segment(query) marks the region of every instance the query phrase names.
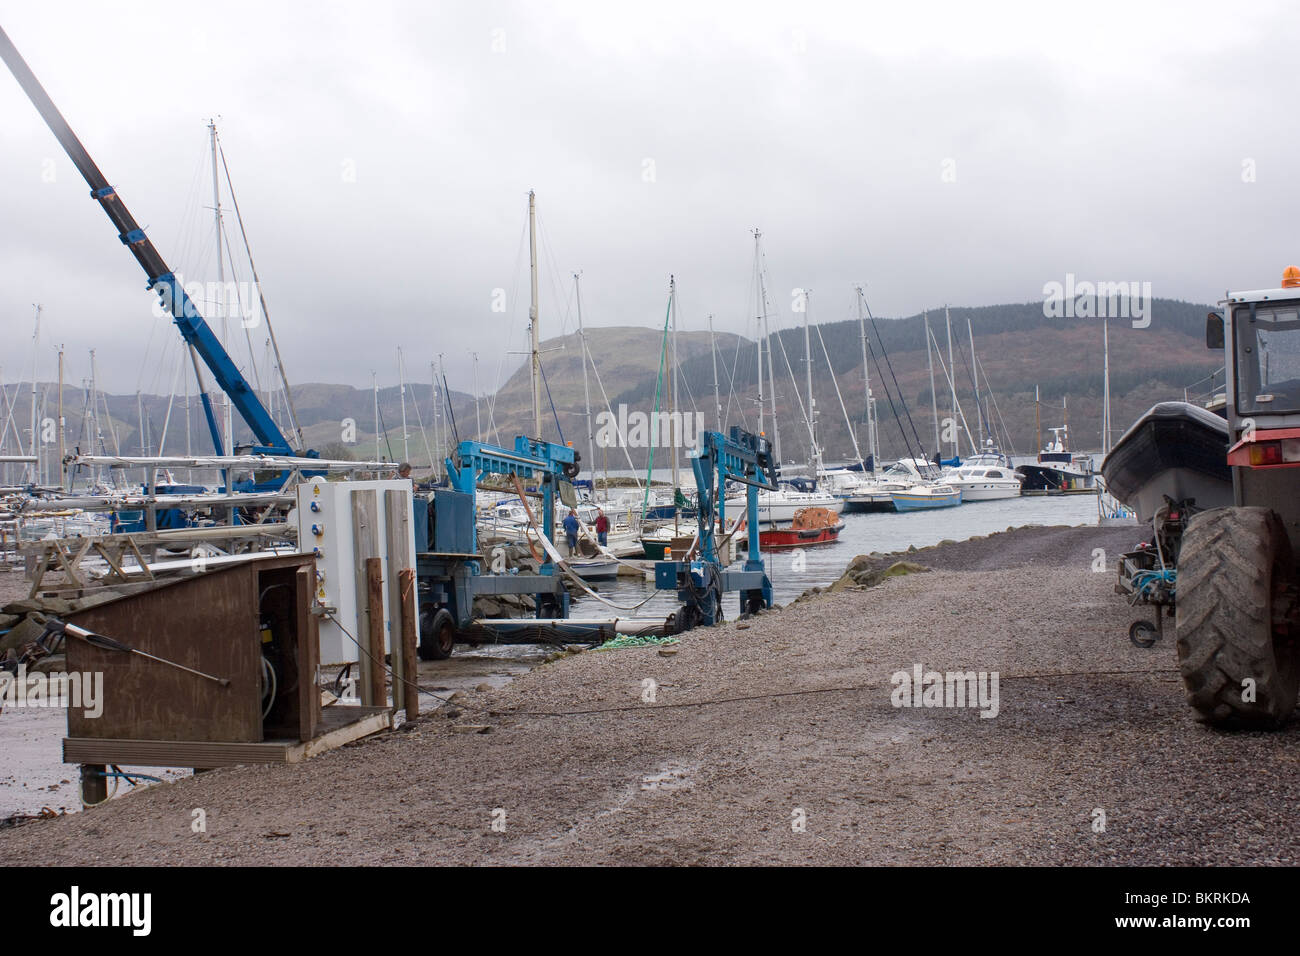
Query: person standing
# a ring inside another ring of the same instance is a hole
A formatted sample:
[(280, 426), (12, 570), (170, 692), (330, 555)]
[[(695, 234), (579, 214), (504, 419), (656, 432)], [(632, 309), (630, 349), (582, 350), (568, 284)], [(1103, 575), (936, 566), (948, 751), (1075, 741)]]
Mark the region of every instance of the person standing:
[(579, 527), (579, 523), (574, 509), (569, 509), (568, 514), (564, 519), (563, 524), (569, 556), (574, 556), (576, 553)]
[(607, 539), (609, 527), (609, 521), (602, 509), (598, 509), (598, 515), (594, 523), (594, 527), (598, 538), (599, 544), (603, 547), (607, 546)]

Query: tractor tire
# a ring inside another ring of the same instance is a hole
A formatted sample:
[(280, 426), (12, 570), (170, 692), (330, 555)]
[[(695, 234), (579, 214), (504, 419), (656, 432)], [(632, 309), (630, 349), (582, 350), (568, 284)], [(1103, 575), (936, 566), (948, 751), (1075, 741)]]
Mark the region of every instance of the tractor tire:
[[(1293, 636), (1286, 632), (1282, 597), (1294, 579), (1294, 564), (1285, 528), (1272, 509), (1257, 507), (1230, 507), (1205, 511), (1192, 518), (1185, 532), (1178, 561), (1176, 615), (1178, 661), (1188, 700), (1200, 721), (1219, 727), (1270, 729), (1280, 726), (1294, 710), (1300, 683), (1300, 659)], [(1245, 701), (1247, 681), (1253, 681), (1254, 700)]]
[(421, 634), (418, 655), (420, 659), (426, 661), (447, 659), (453, 653), (458, 633), (453, 617), (446, 608), (440, 608), (435, 612), (421, 615)]

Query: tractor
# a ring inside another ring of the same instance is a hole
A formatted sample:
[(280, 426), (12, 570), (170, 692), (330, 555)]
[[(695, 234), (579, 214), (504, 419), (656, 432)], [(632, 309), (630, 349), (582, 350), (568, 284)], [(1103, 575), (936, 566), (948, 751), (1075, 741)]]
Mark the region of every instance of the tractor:
[(1278, 727), (1292, 714), (1300, 687), (1300, 622), (1295, 555), (1300, 544), (1300, 344), (1300, 267), (1286, 268), (1281, 288), (1232, 293), (1207, 318), (1206, 347), (1225, 352), (1226, 413), (1229, 429), (1227, 460), (1232, 475), (1232, 504), (1196, 513), (1187, 524), (1177, 561), (1176, 647), (1180, 670), (1189, 702), (1200, 720), (1219, 727), (1266, 729)]

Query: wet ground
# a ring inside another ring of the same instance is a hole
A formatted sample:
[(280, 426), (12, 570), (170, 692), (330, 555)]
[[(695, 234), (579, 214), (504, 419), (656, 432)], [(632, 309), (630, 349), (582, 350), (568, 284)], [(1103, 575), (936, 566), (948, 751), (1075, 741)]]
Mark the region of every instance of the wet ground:
[[(66, 708), (11, 707), (0, 709), (0, 741), (4, 741), (0, 759), (0, 821), (15, 814), (34, 815), (47, 808), (55, 812), (75, 812), (82, 809), (79, 796), (79, 767), (62, 762), (61, 742), (66, 733)], [(451, 659), (419, 663), (419, 678), (422, 710), (432, 710), (456, 692), (473, 693), (485, 685), (496, 690), (542, 663), (557, 649), (546, 645), (526, 644), (508, 645), (490, 644), (477, 646), (459, 645)], [(190, 769), (131, 767), (125, 770), (173, 781), (191, 774)], [(136, 788), (120, 780), (115, 797), (120, 798)], [(148, 781), (140, 781), (141, 787), (150, 785)]]

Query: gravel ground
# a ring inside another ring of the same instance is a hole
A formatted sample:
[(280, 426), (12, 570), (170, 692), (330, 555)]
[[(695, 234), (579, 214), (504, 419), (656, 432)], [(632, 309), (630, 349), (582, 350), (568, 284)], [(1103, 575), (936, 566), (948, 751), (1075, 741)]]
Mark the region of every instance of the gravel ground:
[[(9, 864), (803, 864), (1293, 864), (1300, 860), (1297, 722), (1274, 734), (1223, 734), (1195, 724), (1184, 704), (1169, 641), (1139, 650), (1124, 635), (1132, 613), (1112, 591), (1113, 574), (1090, 571), (1093, 547), (1118, 553), (1141, 535), (1136, 529), (1036, 529), (918, 552), (911, 560), (949, 569), (891, 579), (872, 589), (825, 595), (792, 608), (688, 635), (672, 657), (651, 648), (577, 654), (532, 671), (499, 690), (474, 694), (457, 718), (438, 714), (295, 766), (232, 768), (156, 787), (93, 811), (0, 832), (0, 858)], [(999, 714), (984, 720), (975, 709), (894, 708), (889, 675), (918, 663), (935, 670), (999, 671)], [(192, 810), (206, 811), (207, 834), (191, 832)], [(657, 682), (656, 703), (641, 702), (644, 680)], [(801, 810), (803, 833), (791, 826)]]

